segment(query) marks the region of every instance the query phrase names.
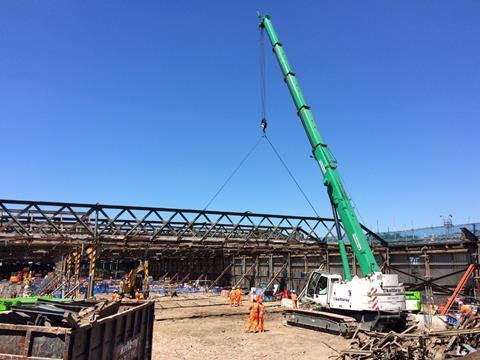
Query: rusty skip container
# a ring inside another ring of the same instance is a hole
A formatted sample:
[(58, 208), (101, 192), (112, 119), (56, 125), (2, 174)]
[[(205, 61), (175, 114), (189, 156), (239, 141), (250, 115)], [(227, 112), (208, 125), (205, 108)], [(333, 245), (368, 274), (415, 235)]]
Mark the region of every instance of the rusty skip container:
[(82, 360), (103, 360), (112, 359), (116, 360), (151, 359), (154, 315), (154, 301), (148, 301), (136, 302), (130, 301), (122, 303), (117, 313), (74, 329), (61, 327), (55, 327), (20, 325), (5, 323), (0, 323), (0, 359), (6, 359), (45, 360), (49, 359)]

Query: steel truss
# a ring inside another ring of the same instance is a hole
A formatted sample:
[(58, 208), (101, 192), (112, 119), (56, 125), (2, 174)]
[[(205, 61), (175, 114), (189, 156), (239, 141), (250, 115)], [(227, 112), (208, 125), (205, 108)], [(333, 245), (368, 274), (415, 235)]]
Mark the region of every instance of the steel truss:
[(39, 252), (62, 250), (81, 247), (96, 242), (104, 251), (117, 252), (135, 252), (150, 251), (170, 253), (219, 250), (226, 252), (233, 251), (256, 252), (271, 251), (279, 248), (291, 251), (307, 251), (325, 243), (335, 237), (333, 233), (334, 225), (333, 219), (315, 217), (202, 210), (94, 204), (10, 200), (0, 200), (0, 241), (3, 245), (3, 253), (8, 249), (14, 248), (22, 252), (35, 251)]

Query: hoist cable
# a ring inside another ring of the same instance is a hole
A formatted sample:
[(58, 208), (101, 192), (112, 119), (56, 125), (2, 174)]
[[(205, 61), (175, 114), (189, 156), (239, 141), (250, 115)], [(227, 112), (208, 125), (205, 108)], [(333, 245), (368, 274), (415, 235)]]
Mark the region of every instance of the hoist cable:
[(316, 215), (320, 217), (318, 213), (310, 200), (283, 159), (280, 154), (275, 147), (266, 134), (266, 129), (267, 125), (266, 118), (267, 96), (265, 74), (266, 76), (265, 65), (265, 32), (262, 26), (259, 33), (259, 56), (260, 78), (260, 88), (261, 104), (262, 126), (265, 138), (270, 145), (273, 151), (305, 199)]
[(260, 86), (261, 108), (262, 122), (263, 134), (249, 150), (232, 172), (226, 179), (209, 201), (203, 210), (207, 210), (209, 207), (235, 175), (255, 150), (263, 139), (265, 138), (288, 174), (299, 190), (315, 214), (319, 217), (320, 216), (307, 195), (285, 162), (276, 148), (266, 134), (266, 117), (267, 97), (265, 75), (265, 35), (263, 29), (260, 29), (259, 36), (259, 56), (260, 78)]
[(255, 150), (265, 136), (263, 134), (255, 143), (246, 154), (228, 177), (209, 201), (203, 210), (207, 210), (207, 209), (222, 191), (228, 183), (234, 176), (246, 161)]
[(274, 152), (293, 181), (313, 211), (319, 218), (320, 216), (313, 205), (309, 198), (296, 179), (292, 172), (287, 165), (273, 144), (267, 136), (265, 134), (265, 137)]
[(337, 172), (339, 176), (341, 181), (342, 181), (345, 192), (347, 195), (353, 206), (353, 208), (356, 213), (359, 217), (361, 221), (361, 224), (365, 224), (365, 222), (357, 206), (355, 201), (351, 195), (349, 194), (351, 194), (348, 188), (347, 189), (346, 183), (343, 178), (341, 174), (337, 168)]
[(266, 109), (267, 103), (266, 92), (265, 69), (265, 33), (262, 27), (259, 30), (259, 57), (260, 79), (260, 85), (261, 107), (261, 112), (262, 120), (265, 119), (266, 121)]

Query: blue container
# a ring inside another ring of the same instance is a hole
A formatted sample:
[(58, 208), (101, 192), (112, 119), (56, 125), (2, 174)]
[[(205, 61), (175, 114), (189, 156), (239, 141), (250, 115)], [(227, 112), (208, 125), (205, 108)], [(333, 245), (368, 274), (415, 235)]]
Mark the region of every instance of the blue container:
[(454, 325), (456, 325), (458, 321), (458, 319), (456, 319), (456, 318), (449, 315), (448, 316), (447, 314), (446, 319), (447, 324)]

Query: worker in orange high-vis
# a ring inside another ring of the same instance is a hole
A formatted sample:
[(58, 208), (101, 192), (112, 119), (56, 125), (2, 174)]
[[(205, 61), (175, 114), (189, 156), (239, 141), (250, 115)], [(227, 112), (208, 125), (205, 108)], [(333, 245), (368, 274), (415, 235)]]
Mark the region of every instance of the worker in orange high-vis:
[(297, 302), (298, 298), (295, 290), (294, 289), (291, 293), (292, 307), (293, 309), (297, 309)]
[(471, 312), (472, 311), (472, 307), (468, 305), (464, 304), (463, 303), (460, 307), (460, 310), (461, 314), (465, 315)]
[(258, 328), (260, 332), (264, 332), (265, 330), (265, 324), (264, 326), (265, 318), (265, 305), (264, 305), (262, 297), (259, 297), (258, 302)]
[(112, 295), (112, 301), (120, 301), (121, 299), (121, 297), (118, 291), (114, 291), (114, 293)]
[(255, 297), (254, 297), (251, 304), (249, 306), (249, 317), (247, 333), (251, 332), (254, 329), (256, 333), (258, 330), (258, 304)]
[(234, 293), (234, 305), (237, 306), (239, 305), (239, 298), (238, 287), (235, 287), (233, 291)]
[(243, 296), (242, 289), (239, 287), (237, 287), (237, 305), (240, 306), (242, 305), (242, 299), (243, 301), (242, 296)]
[(136, 289), (135, 294), (135, 298), (137, 301), (144, 300), (145, 298), (143, 293), (138, 289)]
[(233, 286), (229, 294), (230, 304), (231, 308), (232, 307), (235, 305), (236, 301), (236, 291), (234, 287)]

